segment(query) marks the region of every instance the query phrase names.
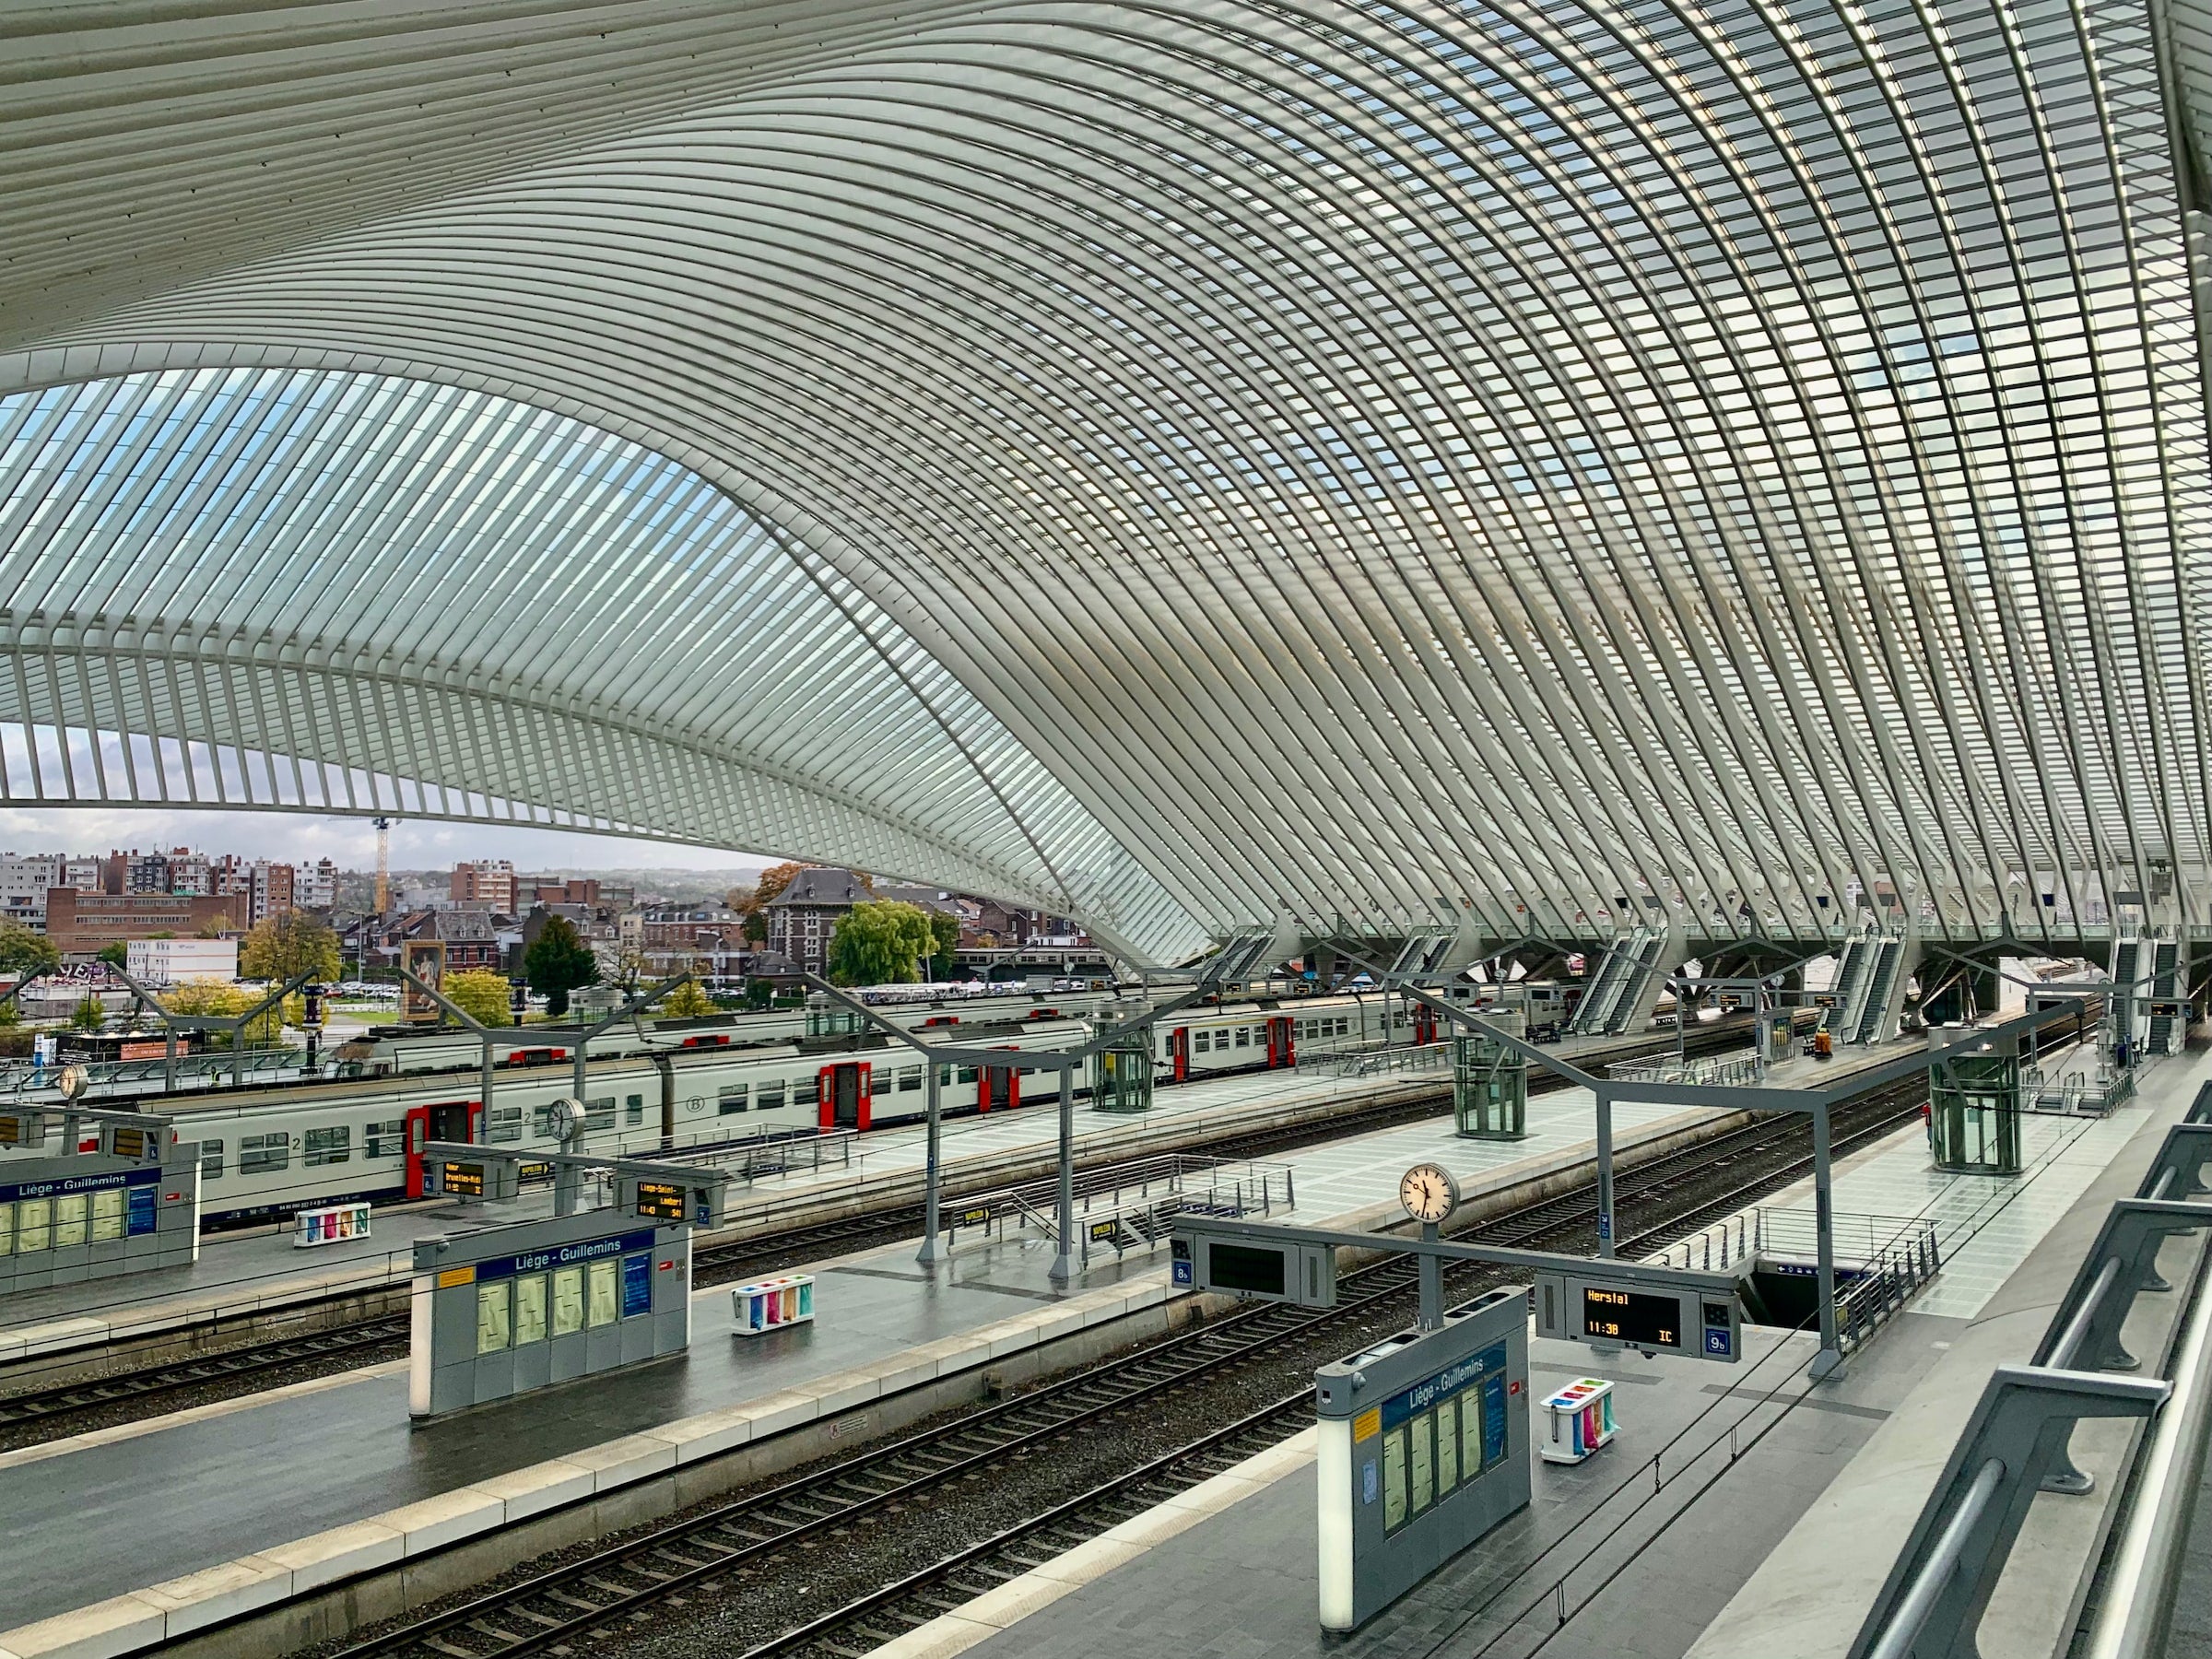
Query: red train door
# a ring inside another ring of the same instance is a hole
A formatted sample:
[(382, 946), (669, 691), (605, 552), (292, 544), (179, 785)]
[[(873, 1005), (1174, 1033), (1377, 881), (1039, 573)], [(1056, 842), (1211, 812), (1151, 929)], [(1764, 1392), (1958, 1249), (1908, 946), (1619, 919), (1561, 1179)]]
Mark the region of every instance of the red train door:
[(1295, 1023), (1290, 1017), (1270, 1017), (1267, 1023), (1268, 1065), (1270, 1068), (1286, 1068), (1295, 1065)]
[(1188, 1081), (1190, 1070), (1190, 1034), (1187, 1027), (1173, 1028), (1171, 1036), (1171, 1061), (1172, 1080), (1179, 1083)]
[(1019, 1072), (1012, 1066), (993, 1065), (981, 1068), (978, 1077), (978, 1112), (986, 1112), (994, 1109), (1012, 1109), (1019, 1106)]
[(478, 1142), (482, 1139), (483, 1108), (479, 1102), (459, 1101), (413, 1108), (406, 1113), (406, 1188), (410, 1196), (425, 1196), (425, 1149), (428, 1142)]
[(872, 1112), (871, 1079), (872, 1063), (844, 1062), (823, 1067), (818, 1072), (818, 1127), (825, 1131), (835, 1129), (866, 1130), (871, 1126)]
[(1437, 1041), (1437, 1015), (1433, 1008), (1424, 1004), (1416, 1003), (1412, 1010), (1414, 1041), (1417, 1046)]

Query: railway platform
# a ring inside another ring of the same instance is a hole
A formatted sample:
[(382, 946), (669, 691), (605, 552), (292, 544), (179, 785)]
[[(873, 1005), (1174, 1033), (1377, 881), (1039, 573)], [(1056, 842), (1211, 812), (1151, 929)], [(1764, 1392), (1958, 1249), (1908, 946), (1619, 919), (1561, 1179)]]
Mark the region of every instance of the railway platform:
[[(0, 1298), (0, 1370), (11, 1386), (28, 1385), (118, 1346), (182, 1347), (254, 1316), (295, 1315), (308, 1328), (322, 1317), (315, 1309), (348, 1318), (381, 1298), (396, 1309), (410, 1271), (412, 1241), (478, 1218), (451, 1203), (418, 1202), (377, 1206), (371, 1238), (298, 1250), (284, 1228), (210, 1234), (193, 1265)], [(1438, 1044), (1431, 1063), (1378, 1076), (1346, 1076), (1326, 1065), (1245, 1074), (1159, 1090), (1152, 1110), (1134, 1119), (1077, 1105), (1077, 1158), (1117, 1160), (1184, 1148), (1231, 1135), (1321, 1121), (1335, 1113), (1407, 1101), (1449, 1087), (1448, 1045)], [(697, 1241), (702, 1246), (920, 1200), (925, 1155), (924, 1129), (902, 1124), (861, 1135), (849, 1166), (764, 1178), (732, 1191), (727, 1226)], [(947, 1120), (941, 1134), (947, 1191), (971, 1190), (1050, 1173), (1056, 1142), (1056, 1107), (1051, 1099), (1035, 1097), (1020, 1109)], [(1619, 1050), (1620, 1039), (1575, 1039), (1559, 1046), (1566, 1059)], [(505, 1214), (520, 1217), (550, 1205), (549, 1194), (539, 1191)]]
[[(591, 1380), (410, 1430), (403, 1366), (395, 1364), (0, 1455), (0, 1506), (25, 1565), (0, 1594), (0, 1656), (34, 1659), (120, 1654), (418, 1557), (428, 1560), (471, 1538), (584, 1504), (674, 1505), (833, 1448), (843, 1436), (874, 1435), (989, 1386), (987, 1375), (1054, 1345), (1056, 1367), (1143, 1335), (1196, 1310), (1170, 1292), (1159, 1253), (1098, 1259), (1065, 1296), (1045, 1282), (1051, 1242), (1030, 1236), (958, 1252), (935, 1284), (912, 1264), (911, 1243), (818, 1265), (815, 1324), (754, 1342), (735, 1338), (725, 1289), (695, 1291), (693, 1340), (687, 1358)], [(1464, 1141), (1441, 1116), (1292, 1153), (1300, 1218), (1363, 1229), (1395, 1219), (1397, 1178), (1409, 1164), (1436, 1157), (1455, 1170), (1470, 1206), (1583, 1176), (1594, 1151), (1588, 1094), (1567, 1088), (1532, 1098), (1524, 1141)], [(1615, 1109), (1618, 1146), (1629, 1157), (1712, 1126), (1712, 1112), (1623, 1104)], [(1888, 1044), (1819, 1067), (1830, 1081), (1894, 1056)], [(759, 1447), (760, 1462), (733, 1469), (728, 1453)]]
[[(1446, 1653), (1498, 1659), (1841, 1659), (1993, 1366), (2027, 1359), (2111, 1202), (2132, 1192), (2160, 1140), (2212, 1074), (2212, 1056), (2195, 1053), (2147, 1067), (2138, 1099), (2099, 1124), (2054, 1124), (2017, 1177), (1926, 1177), (1924, 1203), (1945, 1218), (1959, 1275), (1946, 1271), (1830, 1383), (1810, 1382), (1811, 1335), (1747, 1325), (1746, 1360), (1735, 1367), (1618, 1354), (1531, 1336), (1531, 1386), (1540, 1392), (1571, 1376), (1613, 1380), (1622, 1433), (1583, 1465), (1533, 1465), (1533, 1505), (1347, 1639), (1323, 1639), (1314, 1611), (1315, 1502), (1312, 1432), (1277, 1447), (876, 1651), (877, 1659), (1076, 1659), (1103, 1652), (1177, 1651), (1202, 1659), (1308, 1653), (1392, 1659)], [(2007, 1575), (1984, 1653), (2050, 1653), (2073, 1579), (2062, 1586), (2031, 1570)], [(1838, 1171), (1836, 1208), (1911, 1199), (1909, 1169), (1927, 1162), (1918, 1130), (1907, 1129)], [(1979, 1180), (1972, 1202), (1958, 1183)]]

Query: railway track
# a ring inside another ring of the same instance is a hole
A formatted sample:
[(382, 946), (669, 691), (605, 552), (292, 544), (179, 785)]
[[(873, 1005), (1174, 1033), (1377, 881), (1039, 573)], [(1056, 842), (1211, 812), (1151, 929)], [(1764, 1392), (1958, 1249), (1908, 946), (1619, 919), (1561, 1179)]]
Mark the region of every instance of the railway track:
[[(1410, 1258), (1392, 1256), (1343, 1277), (1336, 1307), (1320, 1312), (1272, 1304), (1244, 1310), (738, 1498), (715, 1504), (342, 1649), (344, 1659), (514, 1659), (535, 1653), (574, 1651), (596, 1630), (630, 1647), (672, 1608), (695, 1611), (708, 1597), (744, 1608), (779, 1600), (770, 1589), (821, 1574), (817, 1554), (830, 1541), (918, 1525), (939, 1539), (939, 1505), (1053, 1465), (1052, 1449), (1098, 1452), (1181, 1409), (1194, 1422), (1231, 1422), (1093, 1480), (1072, 1500), (1056, 1479), (1039, 1483), (1052, 1501), (918, 1571), (894, 1574), (816, 1618), (733, 1642), (724, 1628), (667, 1650), (851, 1655), (865, 1652), (1311, 1421), (1311, 1366), (1410, 1317), (1418, 1276)], [(1809, 1133), (1794, 1121), (1765, 1120), (1620, 1172), (1615, 1207), (1625, 1222), (1622, 1253), (1648, 1251), (1810, 1168)], [(1594, 1182), (1454, 1232), (1468, 1241), (1536, 1248), (1586, 1245), (1595, 1228)], [(1882, 1091), (1839, 1112), (1834, 1145), (1839, 1155), (1918, 1118), (1918, 1083)], [(1453, 1299), (1509, 1277), (1510, 1270), (1477, 1265), (1447, 1272)], [(1268, 1394), (1261, 1409), (1227, 1412), (1193, 1404), (1209, 1390), (1228, 1399), (1257, 1388)]]
[[(410, 1335), (407, 1315), (393, 1313), (327, 1327), (311, 1335), (288, 1336), (0, 1397), (0, 1451), (101, 1427), (366, 1366), (401, 1354)], [(921, 1204), (900, 1204), (858, 1216), (702, 1248), (694, 1253), (694, 1283), (703, 1288), (919, 1235), (924, 1213)], [(1437, 1115), (1449, 1095), (1448, 1079), (1430, 1096), (1348, 1111), (1324, 1121), (1235, 1133), (1192, 1142), (1188, 1150), (1226, 1159), (1247, 1159), (1345, 1138)], [(1740, 1022), (1688, 1035), (1685, 1047), (1690, 1054), (1733, 1046), (1742, 1034)], [(1637, 1058), (1672, 1049), (1671, 1036), (1626, 1051), (1614, 1058)], [(1529, 1078), (1532, 1095), (1565, 1087), (1566, 1079), (1543, 1073)], [(1078, 1166), (1087, 1175), (1110, 1175), (1117, 1162)], [(947, 1204), (985, 1188), (948, 1188)]]

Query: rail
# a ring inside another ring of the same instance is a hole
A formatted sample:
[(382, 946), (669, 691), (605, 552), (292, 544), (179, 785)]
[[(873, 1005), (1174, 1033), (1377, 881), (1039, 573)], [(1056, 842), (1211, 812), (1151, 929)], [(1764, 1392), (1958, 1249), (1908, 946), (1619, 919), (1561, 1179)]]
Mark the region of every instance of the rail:
[(2113, 1203), (2028, 1364), (1997, 1366), (1849, 1651), (1851, 1659), (1959, 1659), (1976, 1653), (1975, 1632), (2039, 1492), (2086, 1495), (2095, 1483), (2072, 1464), (2069, 1444), (2076, 1424), (2088, 1418), (2153, 1420), (2152, 1432), (2139, 1437), (2120, 1477), (2133, 1500), (2092, 1624), (2087, 1651), (2097, 1659), (2149, 1659), (2173, 1596), (2186, 1519), (2176, 1483), (2195, 1478), (2201, 1469), (2212, 1365), (2212, 1312), (2205, 1290), (2212, 1253), (2200, 1250), (2168, 1356), (2168, 1378), (2120, 1375), (2142, 1365), (2122, 1347), (2123, 1326), (2144, 1291), (2170, 1288), (2158, 1272), (2159, 1252), (2172, 1236), (2212, 1230), (2212, 1193), (2202, 1178), (2212, 1159), (2212, 1083), (2206, 1083), (2182, 1123), (2170, 1129), (2134, 1197)]
[(746, 1135), (733, 1136), (707, 1129), (688, 1137), (665, 1141), (650, 1156), (667, 1160), (699, 1163), (746, 1182), (798, 1173), (852, 1167), (859, 1136), (854, 1130), (820, 1131), (813, 1128), (776, 1129), (763, 1127)]
[[(1076, 1232), (1085, 1264), (1094, 1249), (1111, 1249), (1117, 1254), (1154, 1245), (1171, 1230), (1163, 1224), (1181, 1213), (1234, 1217), (1268, 1214), (1295, 1206), (1294, 1172), (1290, 1164), (1242, 1160), (1223, 1161), (1185, 1154), (1165, 1154), (1077, 1177)], [(1056, 1182), (1043, 1180), (966, 1197), (945, 1207), (943, 1223), (948, 1247), (972, 1246), (1027, 1230), (1057, 1243)]]

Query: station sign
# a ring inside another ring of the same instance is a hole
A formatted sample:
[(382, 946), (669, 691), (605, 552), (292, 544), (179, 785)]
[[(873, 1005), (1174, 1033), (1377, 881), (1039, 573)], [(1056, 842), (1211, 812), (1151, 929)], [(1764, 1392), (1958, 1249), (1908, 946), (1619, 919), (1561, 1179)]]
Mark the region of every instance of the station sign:
[(1535, 1275), (1537, 1334), (1547, 1337), (1617, 1345), (1650, 1353), (1667, 1352), (1733, 1363), (1741, 1359), (1741, 1302), (1735, 1290), (1710, 1287), (1670, 1285), (1578, 1269), (1543, 1270)]

